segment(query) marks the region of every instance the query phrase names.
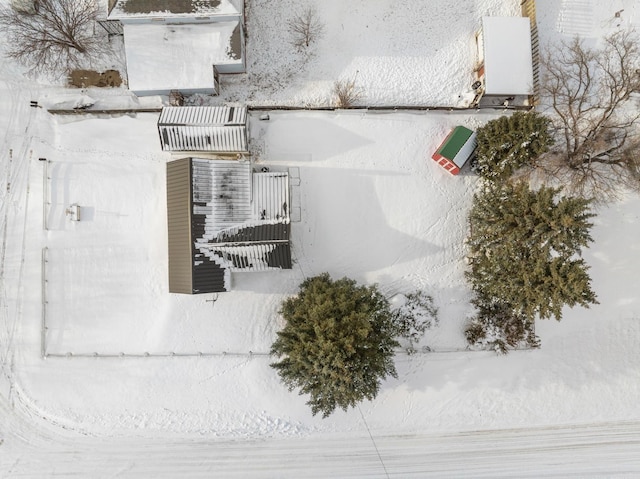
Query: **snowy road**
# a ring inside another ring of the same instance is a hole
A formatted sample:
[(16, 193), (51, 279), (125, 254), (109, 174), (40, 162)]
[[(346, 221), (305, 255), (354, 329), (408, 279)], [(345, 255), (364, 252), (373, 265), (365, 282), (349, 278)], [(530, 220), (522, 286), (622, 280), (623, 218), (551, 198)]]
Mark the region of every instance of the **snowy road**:
[(317, 437), (308, 439), (220, 442), (203, 440), (183, 441), (135, 438), (106, 440), (87, 438), (57, 442), (41, 437), (35, 441), (6, 438), (1, 448), (0, 475), (7, 478), (32, 477), (78, 477), (107, 478), (173, 477), (328, 478), (349, 478), (508, 477), (633, 477), (640, 469), (640, 423), (622, 422), (566, 427), (486, 431), (424, 436), (394, 436), (378, 437), (373, 433), (381, 461), (371, 440), (367, 435), (355, 436)]

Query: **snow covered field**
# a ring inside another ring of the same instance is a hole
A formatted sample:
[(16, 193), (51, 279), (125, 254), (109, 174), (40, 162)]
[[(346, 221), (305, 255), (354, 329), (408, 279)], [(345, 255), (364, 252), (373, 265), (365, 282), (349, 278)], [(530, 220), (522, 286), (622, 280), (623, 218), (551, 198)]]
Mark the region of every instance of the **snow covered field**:
[[(640, 255), (640, 199), (635, 194), (597, 211), (593, 246), (586, 252), (600, 306), (566, 311), (562, 322), (538, 322), (543, 348), (498, 357), (491, 353), (460, 351), (397, 356), (399, 378), (386, 381), (377, 400), (324, 420), (311, 416), (303, 398), (283, 388), (265, 356), (279, 326), (277, 306), (305, 277), (324, 271), (378, 285), (389, 296), (422, 288), (433, 294), (440, 311), (440, 326), (426, 334), (425, 343), (437, 351), (464, 348), (462, 328), (470, 307), (463, 272), (465, 217), (477, 180), (469, 174), (453, 178), (428, 158), (449, 129), (459, 123), (475, 128), (497, 114), (468, 113), (271, 112), (269, 121), (251, 120), (251, 142), (258, 164), (296, 168), (301, 179), (291, 207), (300, 207), (302, 221), (293, 223), (293, 271), (235, 274), (231, 293), (190, 297), (167, 294), (164, 167), (169, 155), (160, 151), (154, 114), (113, 117), (55, 117), (28, 106), (31, 99), (63, 100), (60, 90), (24, 82), (17, 67), (2, 58), (0, 70), (1, 137), (0, 272), (1, 285), (0, 476), (5, 477), (350, 477), (444, 477), (637, 476), (640, 472), (640, 349), (640, 301), (637, 290)], [(320, 47), (300, 82), (257, 84), (254, 101), (297, 102), (324, 98), (335, 77), (360, 72), (403, 71), (389, 65), (417, 45), (400, 31), (398, 43), (389, 46), (382, 60), (357, 54), (358, 42), (346, 37), (341, 43), (352, 48), (351, 61), (341, 64)], [(389, 2), (378, 10), (358, 2), (351, 32), (392, 20), (441, 29), (444, 22), (429, 9), (437, 7), (461, 17), (459, 37), (464, 42), (479, 16), (517, 12), (519, 1), (449, 2)], [(623, 9), (621, 22), (640, 26), (640, 13), (634, 1), (608, 2), (538, 0), (541, 42), (545, 43), (578, 33), (602, 33), (616, 27), (614, 12)], [(428, 103), (413, 77), (381, 80), (390, 88), (366, 84), (371, 103)], [(454, 101), (468, 81), (447, 84), (451, 71), (435, 74), (441, 62), (434, 55), (410, 70), (447, 92), (432, 98)], [(319, 11), (327, 20), (326, 44), (337, 41), (341, 3), (330, 1)], [(250, 22), (275, 22), (276, 13), (256, 15), (268, 2), (254, 2)], [(75, 223), (66, 218), (65, 209), (75, 201), (84, 207), (85, 219)], [(373, 82), (374, 73), (359, 73), (358, 79)], [(226, 91), (252, 92), (232, 83)], [(41, 359), (43, 343), (48, 354), (64, 356)], [(95, 352), (115, 357), (78, 357)], [(43, 291), (47, 301), (43, 336)], [(463, 16), (462, 5), (476, 14)]]

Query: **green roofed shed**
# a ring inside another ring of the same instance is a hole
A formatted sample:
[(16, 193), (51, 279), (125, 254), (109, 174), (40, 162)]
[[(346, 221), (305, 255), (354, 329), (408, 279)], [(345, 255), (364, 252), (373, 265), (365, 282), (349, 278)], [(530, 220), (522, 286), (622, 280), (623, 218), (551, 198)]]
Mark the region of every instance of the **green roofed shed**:
[(462, 167), (473, 154), (477, 146), (476, 133), (469, 129), (463, 126), (456, 126), (448, 135), (432, 156), (432, 159), (437, 162), (453, 175), (457, 175)]

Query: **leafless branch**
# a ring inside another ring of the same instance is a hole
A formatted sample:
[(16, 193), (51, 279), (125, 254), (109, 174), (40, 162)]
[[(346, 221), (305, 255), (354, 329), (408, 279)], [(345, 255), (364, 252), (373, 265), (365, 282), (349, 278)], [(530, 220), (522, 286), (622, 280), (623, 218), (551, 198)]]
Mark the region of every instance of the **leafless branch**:
[(33, 0), (32, 2), (26, 1), (10, 6), (4, 5), (0, 6), (0, 26), (9, 40), (7, 54), (10, 57), (29, 67), (32, 73), (48, 73), (61, 74), (72, 68), (81, 66), (86, 57), (102, 50), (101, 40), (94, 35), (94, 25), (99, 13), (99, 7), (94, 0)]
[(640, 92), (640, 49), (634, 32), (621, 30), (607, 37), (601, 49), (591, 49), (577, 38), (550, 51), (542, 58), (543, 76), (541, 85), (542, 95), (550, 99), (557, 136), (556, 148), (550, 152), (542, 163), (544, 170), (564, 183), (575, 193), (598, 196), (599, 201), (613, 198), (621, 185), (640, 189), (638, 181), (640, 169), (640, 133), (638, 129), (640, 116), (637, 107), (631, 107), (630, 100)]
[(310, 44), (320, 38), (324, 32), (324, 26), (319, 17), (315, 8), (309, 7), (302, 12), (295, 15), (288, 23), (288, 28), (292, 38), (292, 44), (298, 49), (308, 48)]

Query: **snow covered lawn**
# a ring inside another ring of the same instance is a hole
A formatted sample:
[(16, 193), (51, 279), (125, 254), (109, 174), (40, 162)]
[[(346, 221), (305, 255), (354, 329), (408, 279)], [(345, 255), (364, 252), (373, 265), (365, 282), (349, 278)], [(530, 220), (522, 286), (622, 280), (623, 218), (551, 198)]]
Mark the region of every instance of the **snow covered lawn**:
[[(363, 283), (378, 283), (388, 297), (422, 288), (435, 297), (445, 320), (428, 341), (431, 348), (464, 347), (461, 329), (468, 305), (466, 288), (461, 287), (466, 223), (465, 217), (476, 179), (472, 176), (452, 177), (429, 158), (450, 127), (462, 123), (473, 127), (486, 119), (483, 115), (441, 114), (379, 114), (354, 111), (345, 113), (271, 113), (269, 122), (252, 117), (252, 145), (259, 153), (259, 164), (291, 168), (300, 179), (294, 187), (292, 208), (300, 210), (300, 221), (293, 224), (294, 269), (290, 271), (233, 274), (233, 292), (220, 295), (181, 296), (168, 294), (165, 171), (168, 154), (159, 151), (154, 114), (72, 121), (60, 116), (53, 130), (56, 143), (48, 158), (48, 197), (46, 241), (46, 352), (50, 354), (157, 354), (178, 353), (267, 352), (278, 328), (277, 309), (283, 297), (294, 292), (304, 277), (327, 271), (337, 278), (347, 275)], [(71, 221), (66, 212), (70, 204), (80, 204), (81, 221)], [(128, 146), (135, 137), (137, 146)]]
[[(477, 54), (475, 34), (480, 27), (481, 17), (487, 15), (520, 16), (519, 1), (472, 0), (395, 2), (390, 0), (376, 1), (375, 8), (368, 0), (325, 0), (321, 2), (310, 0), (293, 1), (249, 0), (247, 4), (247, 74), (222, 76), (220, 100), (269, 105), (329, 106), (334, 104), (332, 89), (336, 80), (355, 79), (363, 94), (358, 104), (369, 105), (397, 105), (466, 106), (473, 98), (472, 83)], [(323, 34), (305, 50), (298, 52), (292, 44), (287, 22), (310, 6), (315, 6), (320, 21), (324, 26)]]
[[(293, 223), (293, 271), (233, 274), (233, 292), (220, 294), (214, 306), (211, 295), (187, 296), (167, 294), (164, 163), (169, 156), (159, 150), (153, 114), (69, 122), (41, 117), (40, 135), (56, 138), (51, 147), (41, 146), (41, 153), (51, 160), (52, 203), (48, 218), (51, 231), (42, 232), (41, 162), (31, 160), (31, 185), (26, 255), (32, 260), (23, 284), (40, 284), (40, 247), (49, 247), (47, 345), (49, 353), (157, 354), (214, 354), (189, 358), (38, 358), (40, 289), (25, 289), (23, 301), (30, 305), (22, 327), (26, 354), (17, 358), (15, 389), (18, 398), (41, 416), (53, 418), (68, 429), (94, 434), (205, 434), (222, 437), (286, 436), (362, 429), (357, 411), (339, 412), (327, 420), (312, 418), (302, 398), (286, 391), (264, 357), (280, 325), (276, 312), (283, 297), (294, 292), (302, 278), (326, 271), (337, 277), (346, 275), (364, 283), (377, 282), (388, 296), (421, 288), (432, 294), (440, 311), (440, 326), (428, 332), (424, 344), (438, 350), (464, 347), (463, 324), (470, 310), (468, 290), (463, 280), (465, 220), (477, 178), (471, 175), (451, 176), (428, 157), (451, 127), (459, 123), (474, 127), (488, 119), (484, 114), (347, 112), (271, 113), (268, 122), (252, 117), (251, 144), (258, 153), (258, 164), (298, 169), (300, 182), (291, 207), (300, 207), (300, 221)], [(638, 308), (633, 279), (638, 255), (611, 245), (609, 238), (635, 237), (637, 228), (636, 197), (600, 212), (594, 247), (587, 252), (601, 306), (567, 311), (563, 323), (543, 322), (538, 325), (544, 348), (500, 358), (490, 353), (439, 353), (397, 358), (400, 379), (387, 381), (377, 401), (362, 405), (369, 421), (379, 432), (462, 429), (576, 421), (624, 419), (640, 392), (637, 369), (632, 366), (637, 354), (624, 339), (638, 336)], [(76, 200), (91, 213), (77, 224), (64, 217), (63, 206)]]

